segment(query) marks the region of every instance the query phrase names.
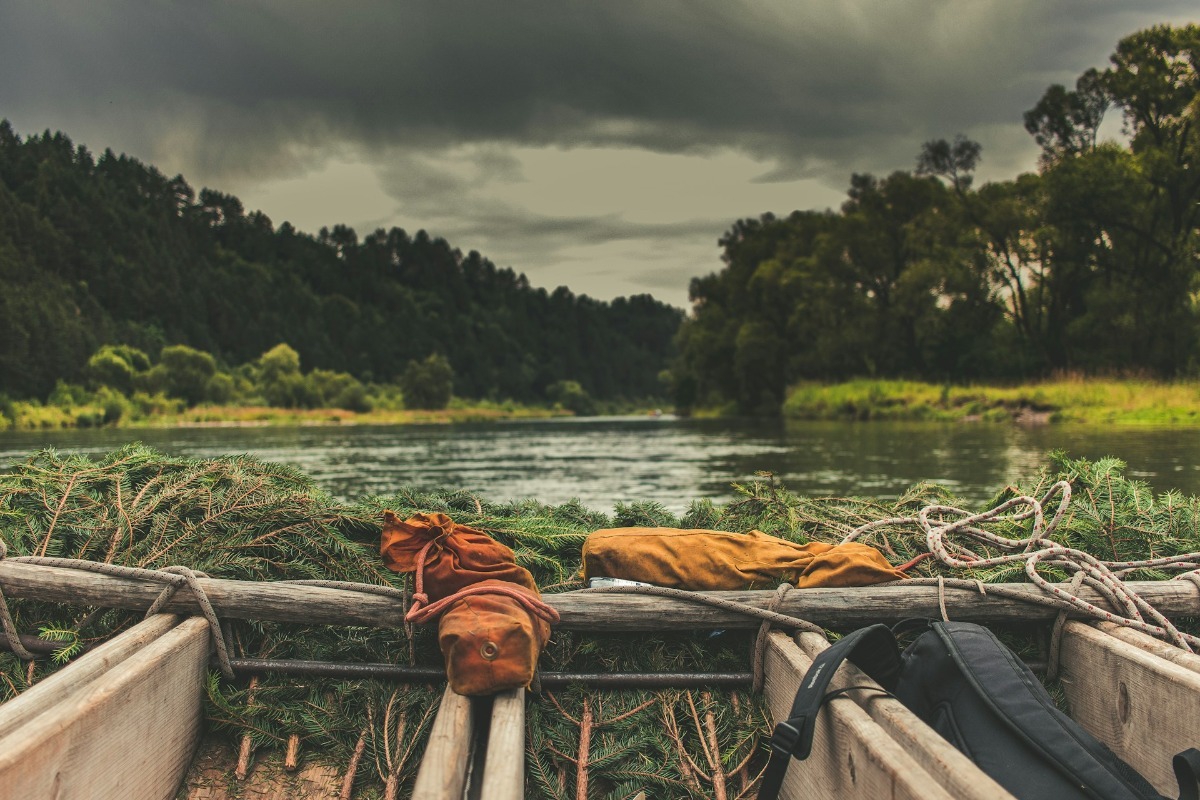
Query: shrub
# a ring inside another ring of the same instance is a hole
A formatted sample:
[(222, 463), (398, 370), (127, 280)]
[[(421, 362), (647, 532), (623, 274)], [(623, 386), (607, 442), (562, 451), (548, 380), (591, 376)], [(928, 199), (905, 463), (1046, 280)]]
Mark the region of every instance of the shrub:
[(136, 376), (150, 369), (150, 361), (147, 355), (140, 350), (126, 345), (104, 345), (88, 360), (85, 371), (89, 381), (94, 387), (108, 386), (128, 395), (133, 389)]
[(404, 396), (405, 407), (415, 409), (443, 409), (448, 405), (452, 394), (453, 371), (447, 359), (439, 353), (432, 353), (422, 362), (410, 361), (400, 379), (400, 386)]
[(547, 394), (554, 403), (578, 416), (590, 416), (596, 414), (596, 403), (577, 381), (569, 380), (563, 380), (550, 385), (547, 390)]
[(175, 345), (162, 348), (159, 367), (163, 368), (167, 394), (185, 400), (189, 406), (198, 404), (204, 400), (210, 379), (216, 374), (216, 362), (211, 354), (183, 345)]

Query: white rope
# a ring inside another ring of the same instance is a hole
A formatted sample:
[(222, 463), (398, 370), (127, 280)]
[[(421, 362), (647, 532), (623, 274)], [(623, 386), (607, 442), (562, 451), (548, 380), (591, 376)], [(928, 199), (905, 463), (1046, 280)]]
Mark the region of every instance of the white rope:
[[(1118, 624), (1164, 639), (1189, 652), (1200, 645), (1200, 638), (1179, 631), (1167, 618), (1134, 592), (1122, 579), (1124, 575), (1140, 569), (1189, 570), (1176, 578), (1192, 581), (1200, 594), (1200, 552), (1136, 561), (1103, 561), (1084, 551), (1063, 545), (1049, 538), (1063, 519), (1072, 495), (1068, 481), (1058, 481), (1040, 499), (1029, 496), (1014, 497), (985, 512), (973, 513), (955, 507), (935, 504), (922, 508), (915, 517), (895, 517), (871, 522), (854, 529), (842, 541), (846, 544), (884, 526), (916, 524), (924, 534), (927, 550), (945, 566), (976, 569), (1021, 562), (1030, 581), (1045, 591), (1057, 607), (1080, 610), (1085, 616)], [(1115, 613), (1080, 598), (1076, 581), (1069, 589), (1048, 581), (1037, 571), (1039, 565), (1061, 568), (1074, 576), (1082, 574), (1082, 584), (1091, 587), (1122, 613)], [(1026, 538), (1012, 539), (981, 529), (978, 525), (1001, 519), (1014, 523), (1032, 519), (1031, 534)], [(1002, 556), (984, 557), (951, 536), (960, 536), (1007, 552)], [(1055, 512), (1047, 524), (1044, 511), (1057, 494), (1059, 498)]]

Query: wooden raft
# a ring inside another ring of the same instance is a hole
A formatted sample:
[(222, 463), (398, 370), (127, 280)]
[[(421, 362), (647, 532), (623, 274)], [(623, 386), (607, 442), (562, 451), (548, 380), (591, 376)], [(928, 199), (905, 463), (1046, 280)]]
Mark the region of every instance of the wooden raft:
[(0, 707), (0, 800), (23, 800), (52, 797), (61, 800), (163, 800), (174, 797), (194, 753), (202, 725), (201, 702), (209, 655), (209, 627), (203, 617), (183, 620), (164, 614), (147, 620), (86, 655)]
[[(208, 625), (203, 619), (160, 614), (125, 632), (0, 707), (0, 800), (34, 797), (152, 799), (174, 798), (191, 759), (202, 724), (201, 699), (209, 652)], [(1164, 795), (1176, 792), (1170, 757), (1200, 742), (1200, 656), (1186, 653), (1148, 636), (1109, 624), (1066, 623), (1060, 648), (1061, 680), (1075, 719), (1140, 772)], [(867, 689), (858, 689), (829, 701), (820, 714), (810, 758), (790, 763), (781, 798), (962, 798), (966, 800), (1010, 800), (1011, 796), (892, 697)], [(486, 699), (464, 698), (446, 689), (412, 793), (416, 800), (516, 799), (524, 796), (525, 690), (516, 690)], [(829, 645), (822, 635), (769, 633), (765, 662), (765, 696), (776, 720), (787, 716), (797, 687), (813, 658)], [(830, 688), (872, 686), (872, 682), (848, 662), (837, 672)], [(1193, 593), (1179, 600), (1193, 606), (1195, 588), (1170, 586), (1164, 591)], [(631, 602), (634, 598), (607, 596), (602, 603)]]

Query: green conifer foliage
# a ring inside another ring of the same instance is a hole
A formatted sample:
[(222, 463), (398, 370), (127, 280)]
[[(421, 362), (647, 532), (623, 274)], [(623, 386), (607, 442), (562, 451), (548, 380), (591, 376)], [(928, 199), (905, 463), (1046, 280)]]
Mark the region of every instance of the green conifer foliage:
[[(201, 460), (174, 458), (135, 444), (96, 459), (41, 450), (0, 475), (0, 531), (12, 555), (51, 555), (146, 567), (184, 564), (218, 578), (246, 580), (331, 579), (404, 587), (404, 580), (384, 568), (378, 554), (381, 512), (441, 511), (506, 543), (547, 593), (578, 588), (581, 546), (589, 531), (616, 525), (659, 525), (744, 531), (753, 528), (794, 540), (839, 541), (851, 528), (880, 518), (910, 515), (929, 502), (955, 503), (944, 487), (920, 484), (892, 503), (853, 498), (796, 497), (767, 475), (737, 488), (738, 498), (724, 506), (698, 500), (680, 519), (653, 502), (618, 505), (611, 517), (573, 502), (551, 507), (529, 500), (494, 505), (462, 490), (422, 493), (406, 490), (349, 504), (337, 503), (296, 470), (245, 456)], [(527, 792), (531, 798), (631, 798), (641, 791), (657, 797), (751, 797), (766, 755), (764, 739), (772, 724), (760, 698), (745, 690), (595, 691), (576, 686), (532, 698), (527, 712)], [(226, 681), (213, 669), (206, 682), (210, 745), (234, 757), (244, 739), (256, 759), (272, 759), (297, 738), (303, 758), (322, 762), (343, 775), (361, 743), (354, 797), (405, 796), (415, 776), (442, 688), (371, 681), (263, 676), (252, 685), (244, 678)], [(1041, 494), (1055, 479), (1070, 478), (1076, 494), (1057, 538), (1107, 559), (1200, 550), (1200, 501), (1173, 493), (1157, 495), (1121, 474), (1122, 462), (1069, 460), (1060, 454), (1029, 483), (999, 492), (997, 502), (1017, 493)], [(665, 632), (637, 637), (558, 630), (543, 657), (543, 669), (578, 671), (746, 671), (753, 633)], [(228, 621), (235, 657), (441, 665), (435, 629), (392, 630)], [(0, 701), (12, 697), (94, 644), (139, 621), (138, 613), (11, 600), (18, 628), (63, 642), (57, 657), (26, 664), (0, 650)], [(910, 524), (875, 531), (871, 540), (896, 564), (924, 550), (923, 536)], [(1008, 568), (965, 574), (987, 581), (1024, 581), (1024, 573)], [(1027, 533), (1026, 523), (995, 526), (999, 533)], [(926, 560), (916, 570), (931, 575), (938, 569)]]

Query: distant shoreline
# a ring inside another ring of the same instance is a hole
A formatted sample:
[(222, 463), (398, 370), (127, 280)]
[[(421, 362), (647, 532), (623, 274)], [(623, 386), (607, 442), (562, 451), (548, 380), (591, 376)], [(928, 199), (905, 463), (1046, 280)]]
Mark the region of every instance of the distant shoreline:
[[(1023, 384), (956, 386), (913, 381), (863, 379), (836, 383), (804, 383), (791, 387), (779, 413), (787, 421), (915, 421), (971, 423), (1006, 423), (1029, 426), (1073, 423), (1133, 425), (1176, 425), (1200, 427), (1200, 381), (1158, 382), (1141, 379), (1070, 378)], [(578, 416), (565, 408), (455, 400), (448, 409), (383, 409), (361, 412), (333, 408), (293, 409), (262, 406), (200, 406), (99, 423), (100, 410), (84, 406), (64, 409), (43, 405), (35, 415), (14, 420), (0, 418), (0, 429), (25, 431), (93, 428), (142, 429), (454, 424), (525, 419), (546, 419)], [(737, 416), (729, 406), (693, 409), (694, 418)], [(643, 407), (628, 413), (655, 413)]]
[(1200, 425), (1200, 381), (1166, 383), (1135, 379), (1068, 378), (1008, 386), (990, 385), (954, 386), (911, 381), (859, 380), (833, 384), (801, 384), (791, 388), (781, 410), (787, 420), (897, 420), (973, 422), (1011, 422), (1028, 426), (1057, 423)]
[(466, 405), (436, 410), (403, 409), (360, 412), (333, 408), (307, 409), (292, 409), (261, 406), (197, 406), (183, 411), (152, 414), (138, 418), (122, 418), (112, 423), (95, 424), (96, 415), (88, 408), (66, 409), (54, 414), (44, 413), (26, 420), (18, 418), (14, 424), (0, 426), (0, 430), (26, 431), (93, 428), (134, 429), (345, 426), (368, 425), (452, 424), (520, 419), (544, 419), (573, 416), (570, 411), (558, 408), (515, 406), (485, 404), (477, 406)]

